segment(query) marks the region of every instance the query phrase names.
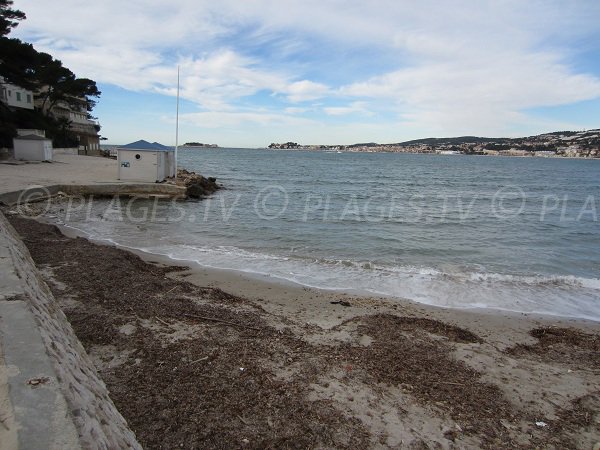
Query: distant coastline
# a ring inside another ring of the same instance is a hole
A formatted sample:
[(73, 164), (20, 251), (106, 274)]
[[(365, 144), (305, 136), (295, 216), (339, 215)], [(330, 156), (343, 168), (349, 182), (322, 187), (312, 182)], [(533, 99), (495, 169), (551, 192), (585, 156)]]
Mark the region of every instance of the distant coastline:
[(391, 144), (367, 143), (361, 143), (349, 145), (301, 145), (295, 142), (277, 143), (271, 143), (267, 148), (276, 150), (297, 149), (329, 152), (414, 153), (449, 155), (473, 155), (496, 156), (593, 158), (600, 158), (600, 128), (586, 131), (559, 131), (521, 138), (495, 138), (468, 136), (445, 138), (426, 138)]

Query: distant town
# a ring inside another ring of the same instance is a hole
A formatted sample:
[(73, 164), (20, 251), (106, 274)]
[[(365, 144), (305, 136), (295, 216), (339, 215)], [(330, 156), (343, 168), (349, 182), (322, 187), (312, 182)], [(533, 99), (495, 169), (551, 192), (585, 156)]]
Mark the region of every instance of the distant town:
[(399, 153), (416, 153), (458, 155), (463, 154), (472, 155), (557, 157), (600, 158), (600, 128), (586, 131), (560, 131), (520, 138), (493, 138), (469, 136), (446, 138), (427, 138), (391, 144), (363, 143), (348, 145), (301, 145), (294, 142), (278, 143), (271, 143), (267, 148), (274, 149), (299, 149), (332, 152), (376, 152)]

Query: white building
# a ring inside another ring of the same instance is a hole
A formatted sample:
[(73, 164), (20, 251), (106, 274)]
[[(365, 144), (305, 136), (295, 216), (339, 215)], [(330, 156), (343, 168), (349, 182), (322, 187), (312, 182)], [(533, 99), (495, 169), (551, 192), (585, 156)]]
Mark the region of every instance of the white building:
[(118, 179), (130, 181), (151, 182), (162, 182), (167, 178), (175, 176), (176, 166), (174, 149), (155, 142), (151, 143), (144, 140), (140, 140), (118, 148), (117, 150), (118, 172)]
[(10, 107), (17, 108), (34, 109), (33, 92), (12, 84), (4, 82), (4, 78), (0, 77), (0, 101)]
[(30, 135), (19, 136), (13, 139), (14, 159), (29, 161), (51, 161), (53, 158), (53, 149), (51, 140), (37, 134), (28, 134)]
[[(38, 95), (35, 101), (35, 106), (44, 113), (48, 114), (57, 119), (64, 119), (68, 121), (69, 125), (69, 131), (76, 137), (78, 146), (80, 150), (85, 150), (85, 154), (97, 154), (100, 149), (100, 138), (99, 134), (100, 126), (98, 122), (91, 119), (87, 111), (85, 98), (71, 98), (69, 102), (63, 100), (56, 102), (44, 102), (43, 96)], [(40, 88), (39, 93), (46, 93), (48, 88), (47, 86)]]

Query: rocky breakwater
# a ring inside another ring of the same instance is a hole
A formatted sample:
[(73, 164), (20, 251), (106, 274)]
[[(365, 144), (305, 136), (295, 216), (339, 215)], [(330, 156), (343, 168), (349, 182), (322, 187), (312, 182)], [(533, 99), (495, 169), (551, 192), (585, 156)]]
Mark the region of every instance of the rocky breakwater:
[(222, 188), (222, 186), (218, 185), (215, 177), (205, 177), (199, 174), (182, 169), (178, 170), (178, 185), (186, 186), (186, 195), (190, 198), (202, 198), (211, 194)]

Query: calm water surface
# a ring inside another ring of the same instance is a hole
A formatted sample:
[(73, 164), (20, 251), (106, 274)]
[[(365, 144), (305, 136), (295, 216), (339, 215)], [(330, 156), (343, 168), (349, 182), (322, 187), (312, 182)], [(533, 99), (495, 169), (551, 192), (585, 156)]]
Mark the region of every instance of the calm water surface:
[(179, 152), (179, 165), (215, 178), (228, 188), (203, 201), (172, 204), (143, 201), (96, 201), (83, 207), (57, 208), (51, 212), (57, 220), (97, 238), (208, 266), (264, 274), (320, 288), (354, 290), (407, 298), (424, 303), (452, 307), (480, 307), (578, 317), (600, 320), (600, 161), (592, 160), (357, 153), (338, 153), (228, 149), (184, 149)]

